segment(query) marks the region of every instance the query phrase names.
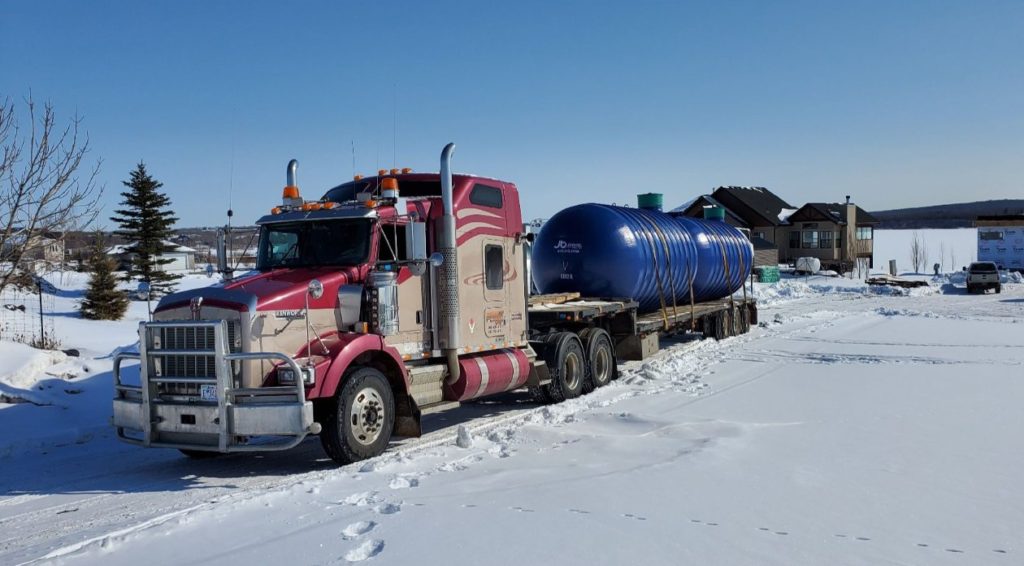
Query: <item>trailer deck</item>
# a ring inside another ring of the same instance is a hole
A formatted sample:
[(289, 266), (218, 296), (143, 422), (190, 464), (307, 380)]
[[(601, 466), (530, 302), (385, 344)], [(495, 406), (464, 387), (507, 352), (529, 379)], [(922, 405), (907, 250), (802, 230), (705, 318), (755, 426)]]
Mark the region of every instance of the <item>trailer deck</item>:
[(745, 333), (757, 322), (756, 301), (750, 297), (726, 298), (693, 304), (687, 304), (640, 314), (636, 300), (616, 298), (583, 298), (577, 293), (530, 296), (528, 309), (530, 328), (542, 333), (552, 329), (578, 329), (589, 326), (599, 326), (608, 331), (615, 341), (617, 358), (624, 360), (643, 359), (658, 351), (658, 336), (691, 332), (718, 339)]

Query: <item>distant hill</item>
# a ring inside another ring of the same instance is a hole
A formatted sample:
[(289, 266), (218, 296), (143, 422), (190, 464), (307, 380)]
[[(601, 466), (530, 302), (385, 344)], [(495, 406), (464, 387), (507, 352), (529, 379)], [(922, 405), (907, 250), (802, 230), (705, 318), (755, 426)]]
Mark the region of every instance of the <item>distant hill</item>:
[(932, 206), (876, 211), (870, 213), (880, 221), (877, 229), (908, 229), (972, 227), (978, 216), (991, 215), (1024, 214), (1024, 199), (1004, 199)]

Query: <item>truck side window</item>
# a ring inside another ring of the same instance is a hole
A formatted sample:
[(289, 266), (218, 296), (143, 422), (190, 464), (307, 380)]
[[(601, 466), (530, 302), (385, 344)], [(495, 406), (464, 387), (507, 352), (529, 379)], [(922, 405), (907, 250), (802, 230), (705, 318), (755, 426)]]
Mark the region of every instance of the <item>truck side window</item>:
[(495, 187), (478, 183), (474, 185), (469, 197), (470, 202), (474, 204), (495, 208), (502, 208), (502, 191)]
[(378, 255), (378, 261), (384, 262), (402, 260), (407, 259), (406, 242), (405, 234), (406, 230), (405, 225), (381, 225), (381, 234), (380, 247)]
[(484, 253), (485, 285), (488, 290), (500, 290), (503, 286), (503, 247), (499, 245), (486, 245)]

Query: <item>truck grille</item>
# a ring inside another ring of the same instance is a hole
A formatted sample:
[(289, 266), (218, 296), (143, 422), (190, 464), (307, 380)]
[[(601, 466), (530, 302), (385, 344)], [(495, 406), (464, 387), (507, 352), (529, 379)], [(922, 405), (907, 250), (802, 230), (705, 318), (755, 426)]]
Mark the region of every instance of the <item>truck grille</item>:
[[(156, 354), (154, 368), (156, 376), (167, 378), (216, 377), (216, 368), (214, 331), (212, 327), (184, 327), (163, 327), (156, 329), (155, 343), (158, 340), (160, 350), (192, 350), (209, 351), (211, 355)], [(159, 393), (165, 395), (194, 397), (199, 395), (199, 385), (192, 383), (172, 383), (163, 382), (158, 385)], [(227, 324), (229, 353), (241, 352), (241, 345), (238, 339), (239, 321), (231, 321)], [(236, 380), (240, 378), (241, 366), (238, 362), (232, 362), (232, 372)]]

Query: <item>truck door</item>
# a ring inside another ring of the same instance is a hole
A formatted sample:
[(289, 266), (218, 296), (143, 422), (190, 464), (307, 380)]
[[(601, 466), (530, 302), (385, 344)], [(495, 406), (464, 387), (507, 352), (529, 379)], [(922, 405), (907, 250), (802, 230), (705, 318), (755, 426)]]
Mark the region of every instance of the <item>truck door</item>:
[(483, 290), (485, 302), (483, 325), (488, 345), (503, 346), (508, 337), (509, 297), (509, 286), (507, 280), (511, 263), (511, 249), (506, 238), (484, 237), (483, 242)]

